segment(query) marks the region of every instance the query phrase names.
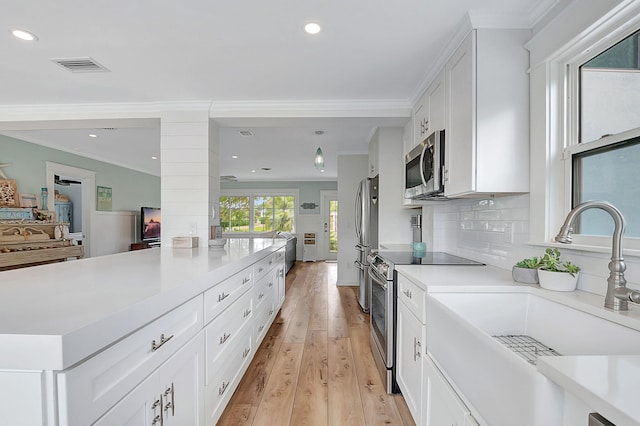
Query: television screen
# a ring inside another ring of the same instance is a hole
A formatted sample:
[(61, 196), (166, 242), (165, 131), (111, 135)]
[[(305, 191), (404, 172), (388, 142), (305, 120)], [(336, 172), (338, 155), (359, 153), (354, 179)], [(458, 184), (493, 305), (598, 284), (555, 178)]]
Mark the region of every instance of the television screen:
[(141, 207), (141, 237), (142, 241), (159, 241), (161, 234), (161, 214), (160, 208), (146, 207)]

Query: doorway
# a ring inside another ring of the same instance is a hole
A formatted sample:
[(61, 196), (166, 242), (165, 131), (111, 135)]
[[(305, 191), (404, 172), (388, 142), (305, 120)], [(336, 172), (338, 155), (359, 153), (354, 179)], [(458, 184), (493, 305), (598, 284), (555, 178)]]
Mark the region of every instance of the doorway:
[(321, 214), (323, 222), (323, 240), (322, 238), (323, 257), (325, 260), (334, 261), (337, 259), (338, 245), (338, 198), (337, 191), (321, 191)]
[(48, 192), (50, 195), (47, 202), (47, 210), (55, 211), (55, 198), (56, 180), (60, 181), (61, 176), (68, 180), (72, 180), (79, 183), (80, 191), (81, 207), (78, 212), (74, 213), (74, 222), (80, 223), (80, 229), (76, 231), (83, 233), (84, 258), (91, 257), (92, 238), (91, 240), (92, 230), (91, 225), (92, 213), (95, 209), (96, 200), (94, 195), (95, 187), (95, 172), (66, 165), (50, 162), (46, 162), (46, 177)]

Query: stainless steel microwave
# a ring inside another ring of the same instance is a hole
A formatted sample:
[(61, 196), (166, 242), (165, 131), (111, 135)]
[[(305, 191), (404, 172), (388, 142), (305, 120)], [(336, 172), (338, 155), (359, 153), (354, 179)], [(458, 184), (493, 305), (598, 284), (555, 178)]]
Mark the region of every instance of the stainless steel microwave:
[(443, 178), (445, 133), (443, 129), (432, 133), (422, 142), (408, 153), (405, 157), (405, 198), (412, 199), (427, 199), (431, 198), (444, 197), (444, 185)]

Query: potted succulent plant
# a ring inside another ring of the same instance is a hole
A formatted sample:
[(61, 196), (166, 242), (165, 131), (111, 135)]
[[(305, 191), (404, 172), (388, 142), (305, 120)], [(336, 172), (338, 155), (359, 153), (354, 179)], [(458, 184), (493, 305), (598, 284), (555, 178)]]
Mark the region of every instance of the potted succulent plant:
[(556, 248), (547, 248), (544, 255), (541, 260), (541, 264), (538, 273), (541, 288), (558, 291), (573, 291), (576, 287), (579, 275), (580, 268), (569, 261), (560, 261), (560, 251)]
[(541, 259), (537, 257), (533, 257), (524, 259), (516, 263), (512, 268), (512, 276), (514, 281), (524, 283), (531, 284), (535, 284), (539, 282), (538, 273), (538, 269), (540, 266)]

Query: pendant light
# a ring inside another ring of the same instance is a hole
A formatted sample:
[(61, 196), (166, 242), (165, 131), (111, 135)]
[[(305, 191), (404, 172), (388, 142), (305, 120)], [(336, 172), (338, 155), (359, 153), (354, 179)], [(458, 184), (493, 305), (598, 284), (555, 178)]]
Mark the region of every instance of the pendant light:
[(314, 162), (315, 167), (320, 170), (320, 169), (324, 169), (324, 156), (322, 151), (320, 147), (318, 147), (318, 148), (315, 155)]

